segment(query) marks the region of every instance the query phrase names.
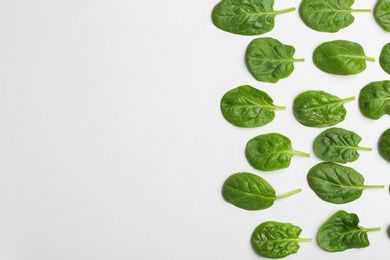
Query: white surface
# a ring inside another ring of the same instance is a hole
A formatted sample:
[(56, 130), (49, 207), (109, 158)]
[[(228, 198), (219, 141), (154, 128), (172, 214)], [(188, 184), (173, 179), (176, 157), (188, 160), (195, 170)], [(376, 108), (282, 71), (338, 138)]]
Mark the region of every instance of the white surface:
[[(312, 237), (314, 242), (301, 244), (299, 252), (287, 259), (385, 259), (390, 257), (390, 241), (384, 232), (390, 221), (390, 199), (387, 189), (390, 178), (389, 165), (377, 154), (376, 143), (381, 133), (390, 126), (388, 115), (377, 121), (364, 118), (358, 110), (357, 101), (346, 104), (348, 116), (339, 126), (357, 132), (363, 139), (361, 145), (375, 148), (370, 152), (362, 152), (358, 161), (349, 164), (365, 176), (367, 184), (385, 184), (386, 190), (366, 190), (360, 200), (344, 205), (335, 205), (320, 201), (308, 187), (305, 177), (308, 169), (318, 162), (311, 149), (313, 138), (323, 130), (303, 127), (293, 119), (291, 108), (294, 97), (304, 90), (321, 89), (341, 97), (358, 96), (360, 89), (369, 82), (390, 78), (381, 69), (378, 62), (368, 63), (365, 71), (357, 76), (339, 77), (323, 73), (312, 65), (311, 54), (317, 45), (327, 40), (342, 39), (360, 42), (368, 55), (378, 59), (381, 47), (389, 41), (389, 35), (376, 24), (371, 13), (357, 13), (353, 25), (335, 34), (320, 33), (307, 28), (301, 21), (297, 12), (277, 16), (275, 29), (266, 35), (296, 47), (296, 58), (306, 58), (305, 63), (297, 63), (292, 75), (276, 84), (256, 82), (246, 69), (243, 58), (246, 47), (252, 38), (226, 33), (213, 26), (209, 14), (219, 0), (207, 1), (169, 0), (165, 1), (127, 1), (119, 0), (17, 1), (3, 0), (0, 11), (0, 174), (0, 259), (22, 260), (83, 259), (129, 259), (212, 260), (259, 259), (250, 246), (250, 234), (259, 223), (270, 220), (295, 223), (303, 229), (301, 237)], [(219, 112), (219, 100), (230, 89), (247, 83), (269, 93), (277, 105), (287, 105), (286, 111), (278, 111), (273, 123), (257, 129), (239, 129), (226, 122)], [(295, 196), (276, 202), (272, 208), (256, 212), (243, 211), (225, 202), (220, 194), (221, 185), (228, 176), (239, 171), (249, 171), (266, 178), (280, 194), (300, 187), (304, 190)], [(369, 233), (371, 247), (331, 254), (323, 251), (316, 245), (315, 238), (319, 225), (339, 209), (358, 214), (363, 227), (381, 227), (383, 231)], [(246, 161), (243, 152), (246, 142), (257, 134), (279, 131), (292, 139), (294, 148), (312, 153), (312, 158), (294, 157), (289, 168), (271, 173), (262, 173), (251, 168)], [(276, 1), (275, 9), (298, 7), (300, 0)], [(355, 8), (373, 8), (375, 1), (356, 0)]]

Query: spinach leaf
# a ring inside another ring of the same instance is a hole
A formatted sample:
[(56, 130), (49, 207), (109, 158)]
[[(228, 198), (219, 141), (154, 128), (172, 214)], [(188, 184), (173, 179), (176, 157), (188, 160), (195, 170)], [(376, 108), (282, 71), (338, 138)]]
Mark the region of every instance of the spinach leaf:
[(387, 228), (386, 232), (389, 239), (390, 239), (390, 224)]
[(362, 47), (360, 44), (354, 42), (343, 40), (336, 40), (323, 43), (316, 48), (313, 54), (313, 61), (316, 67), (323, 71), (331, 74), (340, 75), (350, 75), (357, 74), (365, 70), (366, 66), (366, 60), (371, 61), (375, 61), (375, 59), (370, 57), (366, 56)]
[(229, 91), (222, 97), (220, 105), (222, 114), (227, 121), (236, 126), (251, 128), (265, 125), (271, 122), (275, 116), (274, 110), (284, 110), (285, 106), (275, 106), (271, 97), (266, 93), (248, 85), (244, 85), (233, 89)]
[(362, 88), (360, 92), (358, 101), (360, 110), (363, 115), (369, 118), (377, 120), (386, 114), (390, 115), (390, 81), (387, 80), (382, 81), (372, 82)]
[(353, 9), (350, 7), (354, 4), (354, 0), (330, 0), (326, 1), (322, 0), (303, 0), (300, 5), (299, 9), (299, 13), (302, 20), (308, 27), (317, 31), (324, 32), (336, 32), (343, 28), (348, 26), (353, 23), (354, 19), (353, 12), (370, 12), (370, 9)]
[(390, 162), (390, 128), (389, 128), (381, 134), (381, 135), (378, 142), (378, 151), (381, 157), (387, 161)]
[(382, 49), (380, 54), (379, 61), (381, 68), (388, 74), (390, 74), (390, 43), (387, 43)]
[(272, 30), (275, 24), (274, 19), (276, 15), (294, 11), (295, 7), (277, 11), (273, 10), (274, 0), (223, 0), (215, 6), (212, 12), (212, 21), (217, 28), (231, 33), (243, 35), (258, 35), (266, 33)]
[(295, 59), (293, 56), (295, 52), (295, 48), (289, 45), (285, 45), (279, 41), (273, 38), (265, 37), (267, 38), (258, 38), (251, 41), (246, 50), (246, 64), (250, 72), (256, 80), (264, 82), (276, 83), (281, 79), (286, 78), (294, 71), (294, 62), (301, 62), (305, 59)]
[(263, 134), (255, 137), (248, 141), (245, 150), (245, 154), (248, 161), (250, 165), (256, 169), (264, 171), (271, 171), (286, 168), (290, 165), (291, 160), (292, 156), (296, 155), (300, 155), (310, 157), (310, 154), (303, 152), (297, 151), (293, 149), (290, 139), (283, 135), (276, 133), (271, 133), (269, 134)]
[(364, 185), (364, 177), (354, 169), (349, 167), (330, 162), (322, 162), (312, 167), (309, 171), (307, 176), (307, 180), (310, 187), (316, 194), (320, 198), (325, 201), (336, 204), (345, 204), (360, 198), (364, 189), (375, 188), (384, 188), (384, 185)]
[(359, 226), (359, 219), (357, 215), (353, 213), (348, 213), (342, 210), (339, 210), (326, 221), (320, 228), (317, 235), (317, 242), (320, 247), (325, 250), (331, 252), (339, 252), (344, 251), (348, 249), (355, 248), (361, 248), (368, 247), (370, 243), (368, 239), (367, 232), (374, 231), (380, 231), (380, 228), (370, 228), (370, 229)]
[(374, 8), (374, 17), (378, 25), (385, 30), (385, 31), (390, 32), (390, 0), (377, 0), (376, 4)]
[(313, 143), (313, 149), (316, 156), (321, 159), (325, 161), (332, 162), (336, 162), (343, 163), (356, 161), (359, 157), (359, 150), (367, 151), (371, 151), (373, 149), (364, 147), (360, 147), (359, 144), (362, 138), (354, 132), (350, 131), (340, 128), (333, 127), (326, 130), (319, 134), (315, 139)]
[(335, 125), (340, 122), (344, 120), (346, 115), (346, 110), (343, 105), (347, 102), (353, 101), (356, 98), (350, 97), (345, 99), (341, 99), (333, 95), (323, 91), (317, 90), (311, 90), (300, 93), (294, 100), (293, 105), (293, 113), (298, 122), (305, 126), (312, 127), (326, 127)]
[(291, 254), (297, 253), (300, 247), (298, 242), (310, 242), (313, 240), (310, 238), (298, 238), (302, 230), (301, 228), (290, 223), (284, 223), (272, 221), (268, 221), (261, 224), (256, 227), (252, 234), (251, 239), (251, 243), (253, 248), (255, 252), (261, 256), (271, 258), (282, 258), (287, 256)]
[(264, 179), (254, 174), (246, 172), (241, 172), (232, 175), (226, 179), (223, 185), (222, 190), (222, 195), (225, 200), (230, 203), (240, 208), (247, 210), (260, 210), (268, 208), (272, 206), (276, 200), (288, 197), (297, 193), (301, 191), (301, 188), (282, 195), (276, 196), (275, 191), (271, 185)]

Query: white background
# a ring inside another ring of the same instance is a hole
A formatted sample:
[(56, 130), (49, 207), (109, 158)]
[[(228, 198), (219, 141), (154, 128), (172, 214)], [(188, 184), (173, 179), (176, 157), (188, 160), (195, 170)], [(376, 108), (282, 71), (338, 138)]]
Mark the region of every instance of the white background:
[[(107, 259), (231, 260), (240, 259), (259, 259), (250, 246), (250, 235), (258, 224), (270, 220), (294, 223), (303, 229), (301, 236), (314, 238), (312, 243), (302, 243), (299, 252), (287, 259), (386, 259), (390, 257), (390, 242), (385, 231), (390, 222), (390, 199), (387, 188), (390, 181), (389, 164), (378, 155), (376, 145), (380, 134), (390, 126), (388, 115), (376, 121), (364, 118), (359, 111), (357, 101), (346, 103), (347, 118), (337, 126), (357, 132), (363, 139), (360, 145), (374, 148), (372, 152), (362, 152), (358, 161), (347, 164), (364, 175), (367, 184), (384, 184), (384, 190), (365, 190), (361, 199), (345, 205), (336, 205), (324, 202), (312, 192), (306, 182), (307, 171), (319, 161), (312, 152), (312, 141), (324, 129), (306, 128), (294, 119), (291, 108), (294, 97), (305, 90), (321, 89), (343, 98), (359, 95), (360, 89), (369, 82), (390, 78), (379, 66), (378, 58), (382, 47), (390, 40), (389, 35), (375, 23), (372, 13), (357, 13), (353, 24), (336, 34), (322, 33), (311, 30), (302, 23), (297, 11), (277, 16), (275, 29), (262, 36), (273, 37), (296, 48), (295, 58), (306, 58), (305, 63), (296, 63), (292, 75), (276, 84), (256, 82), (245, 67), (244, 56), (246, 47), (254, 37), (235, 35), (217, 29), (211, 22), (211, 10), (219, 1), (168, 0), (164, 1), (84, 0), (40, 0), (36, 1), (2, 0), (0, 13), (0, 260)], [(232, 126), (222, 118), (219, 108), (220, 97), (228, 90), (246, 84), (265, 91), (274, 99), (274, 104), (287, 106), (286, 111), (277, 111), (275, 120), (268, 125), (255, 129), (243, 129)], [(252, 212), (239, 209), (225, 202), (220, 193), (222, 184), (227, 177), (239, 171), (248, 171), (262, 176), (281, 194), (302, 187), (301, 193), (277, 202), (269, 209)], [(318, 247), (315, 240), (318, 227), (339, 208), (359, 215), (363, 227), (381, 227), (383, 231), (368, 233), (371, 244), (368, 248), (350, 250), (340, 253), (328, 253)], [(290, 168), (268, 173), (260, 172), (250, 167), (244, 156), (245, 143), (253, 136), (270, 132), (276, 132), (289, 136), (295, 149), (312, 153), (312, 158), (294, 156)], [(324, 73), (313, 65), (311, 55), (316, 46), (325, 41), (343, 39), (360, 43), (368, 56), (375, 57), (377, 62), (367, 62), (367, 69), (359, 75), (342, 77)], [(300, 0), (276, 1), (275, 9), (298, 8)], [(375, 1), (356, 0), (354, 8), (373, 8)]]

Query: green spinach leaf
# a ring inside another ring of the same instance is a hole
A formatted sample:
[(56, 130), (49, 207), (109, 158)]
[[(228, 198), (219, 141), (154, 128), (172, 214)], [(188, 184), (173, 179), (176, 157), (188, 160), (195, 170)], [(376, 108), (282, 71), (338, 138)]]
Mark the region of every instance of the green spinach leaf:
[(377, 0), (376, 4), (374, 8), (374, 17), (379, 26), (385, 30), (385, 31), (390, 32), (390, 0)]
[(386, 114), (390, 115), (390, 80), (385, 80), (383, 81), (372, 82), (362, 88), (360, 92), (358, 101), (360, 110), (363, 115), (371, 119), (375, 119), (376, 120), (380, 118)]
[(316, 194), (320, 198), (325, 201), (336, 204), (345, 204), (360, 198), (364, 189), (377, 188), (384, 188), (384, 185), (364, 185), (364, 177), (358, 172), (352, 168), (329, 162), (322, 162), (312, 167), (309, 171), (307, 176), (307, 180), (310, 187)]
[(388, 74), (390, 74), (390, 43), (387, 43), (382, 49), (380, 54), (379, 61), (381, 68)]
[(294, 100), (293, 105), (293, 113), (298, 122), (305, 126), (312, 127), (326, 127), (335, 125), (340, 122), (344, 120), (347, 112), (343, 105), (347, 102), (353, 101), (356, 98), (350, 97), (345, 99), (341, 99), (333, 95), (323, 91), (317, 90), (311, 90), (303, 92), (297, 96)]
[(212, 21), (217, 28), (231, 33), (243, 35), (260, 35), (268, 32), (273, 29), (275, 24), (274, 19), (276, 15), (294, 11), (295, 7), (277, 11), (273, 10), (274, 0), (223, 0), (215, 6), (212, 12)]
[(325, 250), (331, 252), (339, 252), (344, 251), (348, 249), (355, 248), (361, 248), (368, 247), (370, 244), (368, 239), (367, 232), (374, 231), (380, 231), (380, 228), (365, 228), (358, 225), (360, 221), (357, 215), (353, 213), (348, 213), (342, 210), (339, 210), (326, 221), (320, 228), (317, 234), (317, 242), (320, 247)]
[(343, 40), (336, 40), (323, 43), (316, 48), (313, 54), (313, 61), (316, 67), (323, 71), (331, 74), (340, 75), (351, 75), (360, 73), (365, 70), (366, 66), (366, 61), (375, 61), (375, 59), (365, 55), (363, 48), (360, 44), (354, 42)]
[(252, 87), (248, 85), (244, 85), (233, 89), (229, 91), (222, 97), (220, 105), (222, 114), (227, 121), (236, 126), (250, 128), (262, 126), (271, 122), (275, 116), (275, 110), (284, 110), (285, 106), (277, 106), (273, 104), (273, 100), (267, 93)]
[(320, 0), (303, 0), (300, 5), (299, 9), (299, 13), (302, 20), (308, 27), (317, 31), (324, 32), (336, 32), (343, 28), (348, 26), (353, 23), (354, 19), (353, 12), (370, 12), (370, 9), (353, 9), (350, 7), (354, 4), (354, 0), (326, 0), (328, 1)]
[(251, 243), (253, 248), (255, 252), (261, 256), (271, 258), (282, 258), (287, 256), (291, 254), (297, 253), (300, 247), (298, 242), (309, 242), (313, 240), (310, 238), (298, 238), (302, 230), (301, 228), (290, 223), (284, 223), (272, 221), (268, 221), (261, 224), (256, 227), (252, 234), (251, 239)]
[(260, 210), (268, 208), (272, 206), (276, 200), (288, 197), (297, 193), (301, 191), (301, 188), (282, 195), (276, 196), (275, 191), (271, 185), (264, 179), (254, 174), (246, 172), (241, 172), (232, 175), (226, 179), (223, 185), (222, 190), (222, 195), (225, 200), (230, 203), (240, 208), (247, 210)]
[(381, 157), (387, 161), (388, 162), (390, 162), (390, 128), (389, 128), (381, 134), (381, 135), (378, 142), (378, 151)]
[(373, 148), (360, 147), (359, 144), (361, 142), (362, 138), (354, 132), (350, 131), (340, 128), (333, 127), (325, 130), (316, 137), (313, 143), (313, 149), (316, 156), (321, 159), (325, 161), (332, 162), (336, 162), (343, 163), (356, 161), (359, 157), (359, 150), (367, 151), (371, 151)]
[(292, 156), (296, 155), (300, 155), (310, 157), (310, 154), (303, 152), (297, 151), (293, 149), (290, 139), (283, 135), (276, 133), (271, 133), (269, 134), (263, 134), (255, 137), (248, 141), (245, 150), (245, 154), (248, 161), (250, 165), (256, 169), (264, 171), (271, 171), (286, 168), (290, 165), (291, 160)]
[(256, 80), (264, 82), (276, 83), (281, 79), (286, 78), (294, 71), (294, 62), (301, 62), (305, 59), (295, 59), (293, 56), (295, 52), (295, 48), (292, 46), (284, 44), (273, 38), (267, 37), (265, 38), (258, 38), (251, 41), (246, 50), (246, 64), (250, 72)]

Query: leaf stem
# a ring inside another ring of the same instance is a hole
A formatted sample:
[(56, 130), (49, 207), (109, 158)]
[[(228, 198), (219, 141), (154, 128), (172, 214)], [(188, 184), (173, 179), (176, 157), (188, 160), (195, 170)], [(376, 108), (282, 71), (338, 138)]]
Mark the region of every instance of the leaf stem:
[(310, 157), (311, 156), (310, 153), (303, 152), (301, 151), (293, 150), (293, 154), (298, 155), (305, 156), (306, 157)]
[(284, 10), (279, 10), (274, 13), (278, 14), (281, 14), (291, 12), (296, 10), (296, 8), (294, 7), (290, 7), (292, 8), (282, 9)]
[(312, 238), (299, 238), (299, 241), (304, 242), (311, 242), (312, 240)]
[(303, 62), (306, 60), (303, 58), (298, 58), (293, 60), (295, 61), (293, 62)]
[(368, 151), (372, 151), (372, 148), (364, 147), (356, 147), (357, 150)]
[(343, 101), (341, 102), (345, 103), (350, 102), (355, 100), (355, 97), (353, 96), (351, 97), (349, 97), (341, 100)]
[(286, 108), (286, 106), (280, 106), (274, 105), (273, 108), (277, 110), (285, 110)]
[(364, 227), (365, 231), (369, 232), (374, 231), (381, 231), (381, 228), (379, 227), (375, 228), (365, 228)]
[(375, 62), (375, 58), (366, 56), (365, 55), (364, 59), (370, 61)]
[(371, 9), (352, 9), (351, 12), (371, 12)]
[(371, 189), (369, 188), (374, 189), (382, 189), (386, 186), (382, 185), (365, 185), (364, 188), (366, 188)]
[(278, 199), (286, 198), (293, 195), (298, 193), (302, 191), (300, 188), (295, 190), (294, 190), (284, 194), (277, 196), (275, 197)]

